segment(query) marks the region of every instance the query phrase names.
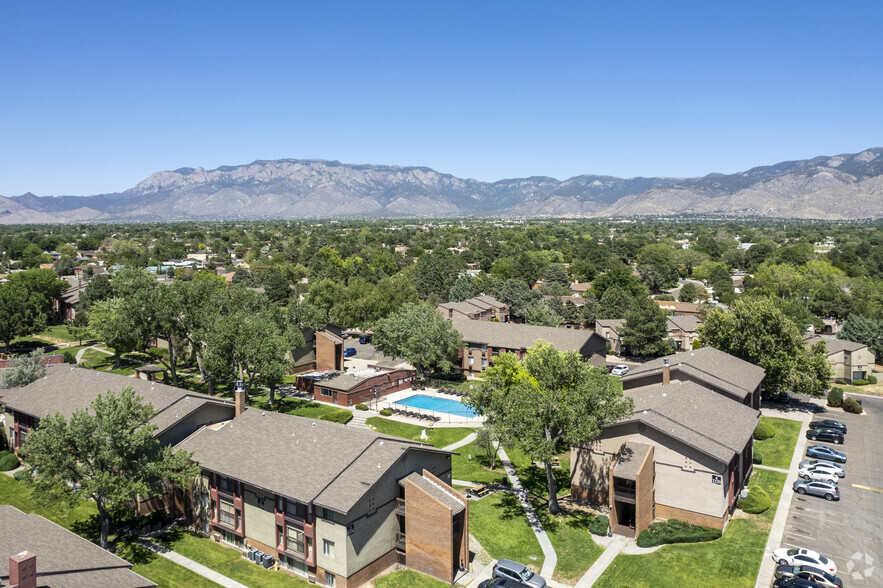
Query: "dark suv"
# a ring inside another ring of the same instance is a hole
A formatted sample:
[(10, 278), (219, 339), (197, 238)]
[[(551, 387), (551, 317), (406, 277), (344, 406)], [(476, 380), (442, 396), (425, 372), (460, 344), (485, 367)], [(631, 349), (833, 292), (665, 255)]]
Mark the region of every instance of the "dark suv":
[(810, 429), (833, 429), (839, 431), (845, 435), (847, 432), (847, 426), (841, 422), (829, 419), (825, 419), (827, 420), (812, 421), (808, 424)]
[(823, 428), (821, 429), (809, 429), (806, 433), (806, 438), (815, 441), (822, 441), (831, 442), (835, 444), (842, 444), (845, 440), (843, 433), (835, 429), (827, 429)]

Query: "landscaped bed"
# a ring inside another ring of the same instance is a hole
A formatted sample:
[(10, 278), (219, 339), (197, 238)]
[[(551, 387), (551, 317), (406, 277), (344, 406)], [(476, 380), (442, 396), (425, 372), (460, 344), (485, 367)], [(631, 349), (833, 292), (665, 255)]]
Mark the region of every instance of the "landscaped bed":
[(783, 418), (762, 416), (760, 421), (773, 427), (775, 435), (768, 439), (761, 441), (755, 440), (754, 445), (761, 451), (763, 460), (762, 464), (766, 466), (786, 469), (790, 467), (792, 458), (801, 426), (799, 421)]
[(476, 429), (465, 427), (447, 427), (433, 428), (405, 423), (380, 417), (370, 417), (365, 422), (379, 433), (418, 441), (422, 441), (421, 432), (426, 431), (428, 440), (424, 441), (436, 447), (441, 448), (460, 441)]
[(748, 588), (755, 585), (764, 550), (786, 475), (778, 472), (756, 469), (750, 483), (763, 487), (773, 500), (773, 507), (759, 515), (743, 515), (732, 519), (720, 539), (704, 543), (667, 545), (648, 555), (618, 555), (594, 586), (601, 588), (658, 588), (693, 586), (703, 586), (727, 588)]

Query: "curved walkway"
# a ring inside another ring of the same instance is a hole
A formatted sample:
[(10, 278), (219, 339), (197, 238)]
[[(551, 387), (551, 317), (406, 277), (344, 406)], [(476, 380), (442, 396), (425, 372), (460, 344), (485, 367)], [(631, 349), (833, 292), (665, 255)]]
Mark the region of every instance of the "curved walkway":
[(471, 433), (459, 441), (449, 445), (442, 449), (449, 451), (453, 451), (459, 448), (469, 444), (473, 442), (476, 438), (476, 433)]

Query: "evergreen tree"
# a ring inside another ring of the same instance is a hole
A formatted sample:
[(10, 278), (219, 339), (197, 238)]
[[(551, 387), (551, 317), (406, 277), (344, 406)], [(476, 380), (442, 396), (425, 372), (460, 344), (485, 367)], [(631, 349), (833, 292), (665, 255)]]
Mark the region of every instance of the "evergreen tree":
[(871, 351), (875, 356), (877, 363), (883, 361), (883, 321), (871, 319), (858, 314), (853, 313), (845, 320), (841, 329), (836, 338), (867, 345)]
[(634, 300), (625, 315), (625, 323), (623, 328), (622, 339), (623, 344), (631, 354), (642, 356), (664, 355), (672, 351), (667, 339), (666, 314), (654, 301), (647, 297), (642, 297)]
[(605, 290), (604, 294), (599, 302), (599, 309), (597, 318), (608, 319), (620, 319), (624, 318), (628, 309), (631, 305), (633, 300), (629, 293), (617, 286), (611, 286)]
[(467, 276), (463, 275), (458, 277), (451, 289), (448, 298), (448, 302), (461, 302), (474, 296), (474, 294), (470, 279)]

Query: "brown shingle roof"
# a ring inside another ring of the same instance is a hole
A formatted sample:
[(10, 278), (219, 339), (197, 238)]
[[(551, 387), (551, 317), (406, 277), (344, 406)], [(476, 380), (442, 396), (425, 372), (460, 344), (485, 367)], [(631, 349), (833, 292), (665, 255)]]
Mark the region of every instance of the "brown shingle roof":
[(0, 579), (6, 587), (9, 576), (9, 557), (26, 550), (36, 555), (36, 562), (38, 586), (52, 588), (129, 588), (154, 587), (156, 584), (131, 571), (132, 564), (118, 557), (83, 538), (36, 514), (26, 514), (12, 506), (0, 505)]
[(452, 510), (452, 514), (457, 514), (466, 508), (462, 497), (455, 496), (445, 489), (439, 486), (438, 484), (416, 472), (413, 472), (401, 480), (400, 484), (407, 480), (413, 483), (423, 491)]
[(692, 315), (685, 315), (681, 316), (671, 316), (667, 318), (667, 326), (669, 330), (680, 330), (686, 332), (696, 332), (698, 327), (701, 322), (700, 318)]
[(635, 480), (646, 457), (650, 451), (650, 445), (643, 443), (629, 440), (618, 457), (613, 472), (614, 476), (628, 480)]
[(824, 341), (826, 344), (828, 356), (836, 354), (845, 351), (854, 352), (867, 347), (867, 345), (850, 341), (839, 339), (827, 339), (819, 337), (813, 337), (806, 341), (806, 345), (812, 345), (820, 341)]
[[(347, 512), (407, 451), (444, 451), (413, 441), (380, 435), (369, 430), (356, 429), (335, 423), (250, 408), (217, 430), (204, 427), (177, 446), (193, 453), (193, 459), (206, 469), (229, 476), (260, 488), (307, 503), (312, 502), (339, 512)], [(274, 467), (273, 462), (279, 460), (285, 467)]]
[(488, 321), (474, 321), (454, 318), (452, 322), (454, 327), (461, 335), (464, 342), (471, 343), (486, 344), (494, 348), (525, 349), (531, 347), (537, 340), (541, 339), (550, 343), (560, 351), (580, 350), (593, 336), (600, 337), (595, 331), (538, 326), (510, 323), (500, 323)]

